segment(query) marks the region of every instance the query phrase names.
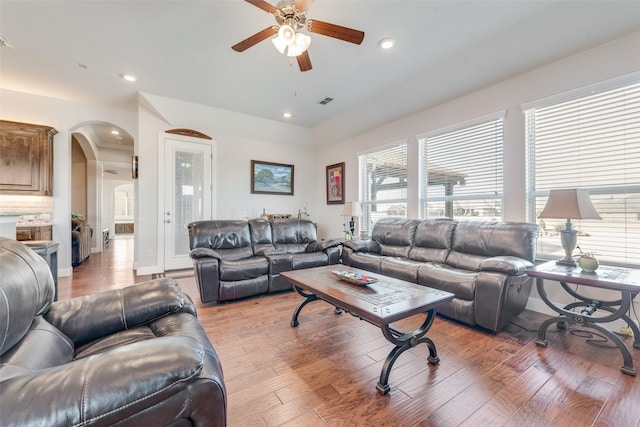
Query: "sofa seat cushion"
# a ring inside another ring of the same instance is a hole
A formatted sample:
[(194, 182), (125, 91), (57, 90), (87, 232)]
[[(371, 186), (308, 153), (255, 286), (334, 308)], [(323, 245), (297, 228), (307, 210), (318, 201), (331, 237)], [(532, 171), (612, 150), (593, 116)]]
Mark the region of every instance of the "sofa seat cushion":
[(293, 270), (303, 269), (316, 267), (328, 265), (328, 255), (323, 252), (296, 254), (292, 255), (292, 264)]
[(468, 300), (474, 300), (475, 296), (478, 272), (454, 268), (444, 264), (431, 263), (427, 263), (421, 265), (418, 269), (417, 278), (419, 284), (430, 287), (454, 293), (457, 298)]
[(267, 258), (261, 257), (251, 257), (237, 260), (222, 260), (219, 267), (220, 273), (220, 280), (225, 281), (237, 281), (256, 278), (268, 274), (268, 270), (269, 266)]
[(323, 252), (316, 252), (312, 253), (306, 253), (286, 254), (271, 256), (268, 257), (270, 265), (270, 274), (273, 275), (278, 274), (282, 272), (303, 269), (328, 265), (329, 261), (329, 258), (327, 254)]
[(381, 273), (381, 265), (382, 261), (385, 257), (381, 255), (370, 253), (358, 252), (354, 252), (350, 254), (349, 261), (349, 265), (356, 268), (359, 268), (376, 273)]
[(417, 283), (417, 273), (419, 268), (423, 263), (409, 259), (394, 257), (386, 257), (381, 261), (380, 273), (392, 277), (402, 280), (408, 281), (412, 283)]
[(293, 254), (306, 252), (306, 249), (309, 243), (276, 243), (275, 246), (276, 250), (286, 253)]
[(5, 381), (11, 378), (38, 370), (50, 368), (72, 362), (74, 353), (74, 343), (60, 331), (40, 316), (36, 316), (28, 331), (20, 341), (6, 352), (0, 356), (0, 381)]

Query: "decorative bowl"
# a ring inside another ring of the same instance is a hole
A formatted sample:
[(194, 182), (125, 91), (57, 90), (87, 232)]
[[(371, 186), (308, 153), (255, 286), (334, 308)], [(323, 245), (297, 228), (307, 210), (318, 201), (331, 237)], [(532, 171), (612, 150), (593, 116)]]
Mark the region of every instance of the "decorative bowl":
[(592, 255), (586, 254), (582, 254), (578, 259), (578, 264), (582, 269), (583, 271), (588, 272), (593, 272), (599, 267), (599, 263), (597, 259)]

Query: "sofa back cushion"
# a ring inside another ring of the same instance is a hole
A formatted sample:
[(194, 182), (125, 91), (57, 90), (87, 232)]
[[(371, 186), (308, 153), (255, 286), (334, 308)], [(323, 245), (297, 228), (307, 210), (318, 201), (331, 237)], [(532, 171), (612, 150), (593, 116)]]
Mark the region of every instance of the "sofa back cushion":
[(481, 262), (488, 257), (501, 256), (515, 256), (533, 262), (535, 258), (536, 248), (536, 240), (538, 233), (538, 226), (530, 223), (508, 222), (484, 222), (460, 221), (455, 227), (452, 250), (446, 260), (447, 264), (457, 267), (473, 270), (477, 270)]
[(195, 222), (188, 224), (190, 249), (194, 249), (200, 247), (212, 249), (219, 253), (223, 259), (240, 259), (253, 256), (253, 249), (251, 243), (251, 236), (249, 222), (241, 220), (209, 220)]
[(457, 222), (449, 219), (429, 219), (420, 222), (417, 227), (414, 238), (413, 246), (409, 253), (409, 258), (423, 262), (429, 262), (444, 263), (452, 247), (452, 242), (454, 230)]
[(416, 219), (405, 219), (385, 218), (376, 222), (372, 231), (372, 240), (377, 241), (380, 246), (380, 255), (402, 257), (408, 258), (410, 249), (414, 241), (414, 236), (418, 225), (420, 221)]
[(287, 253), (301, 253), (305, 251), (308, 244), (317, 241), (316, 228), (312, 221), (300, 219), (285, 219), (281, 220), (273, 220), (271, 223), (274, 244), (277, 250), (281, 250)]
[(263, 219), (253, 219), (249, 221), (251, 233), (251, 240), (253, 247), (254, 255), (264, 254), (267, 253), (275, 248), (273, 241), (273, 235), (270, 221)]
[(44, 259), (23, 243), (0, 236), (0, 355), (4, 354), (23, 338), (31, 326), (36, 316), (43, 314), (48, 311), (54, 297), (54, 281), (48, 265)]

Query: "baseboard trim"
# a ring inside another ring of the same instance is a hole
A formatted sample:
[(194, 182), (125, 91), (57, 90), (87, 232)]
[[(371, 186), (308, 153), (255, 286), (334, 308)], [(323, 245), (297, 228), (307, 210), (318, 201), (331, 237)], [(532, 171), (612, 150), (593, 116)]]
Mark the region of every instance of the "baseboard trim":
[(137, 276), (148, 275), (156, 274), (165, 272), (164, 271), (164, 270), (158, 266), (151, 266), (147, 267), (141, 267), (134, 269), (136, 270), (136, 274)]

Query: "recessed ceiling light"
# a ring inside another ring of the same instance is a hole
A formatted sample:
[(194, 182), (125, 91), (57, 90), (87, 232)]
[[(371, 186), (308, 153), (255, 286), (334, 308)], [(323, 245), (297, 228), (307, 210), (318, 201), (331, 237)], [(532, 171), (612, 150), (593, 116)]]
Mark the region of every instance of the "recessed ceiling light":
[(124, 74), (119, 75), (123, 78), (123, 79), (129, 82), (136, 82), (138, 79), (135, 75), (122, 73)]
[(381, 40), (380, 40), (378, 44), (380, 48), (385, 49), (391, 49), (395, 44), (395, 40), (394, 40), (390, 38), (385, 38)]
[(284, 118), (290, 118), (292, 117), (292, 113), (288, 112), (284, 112), (283, 115)]
[(119, 135), (119, 131), (117, 130), (111, 130), (111, 134), (115, 135)]

